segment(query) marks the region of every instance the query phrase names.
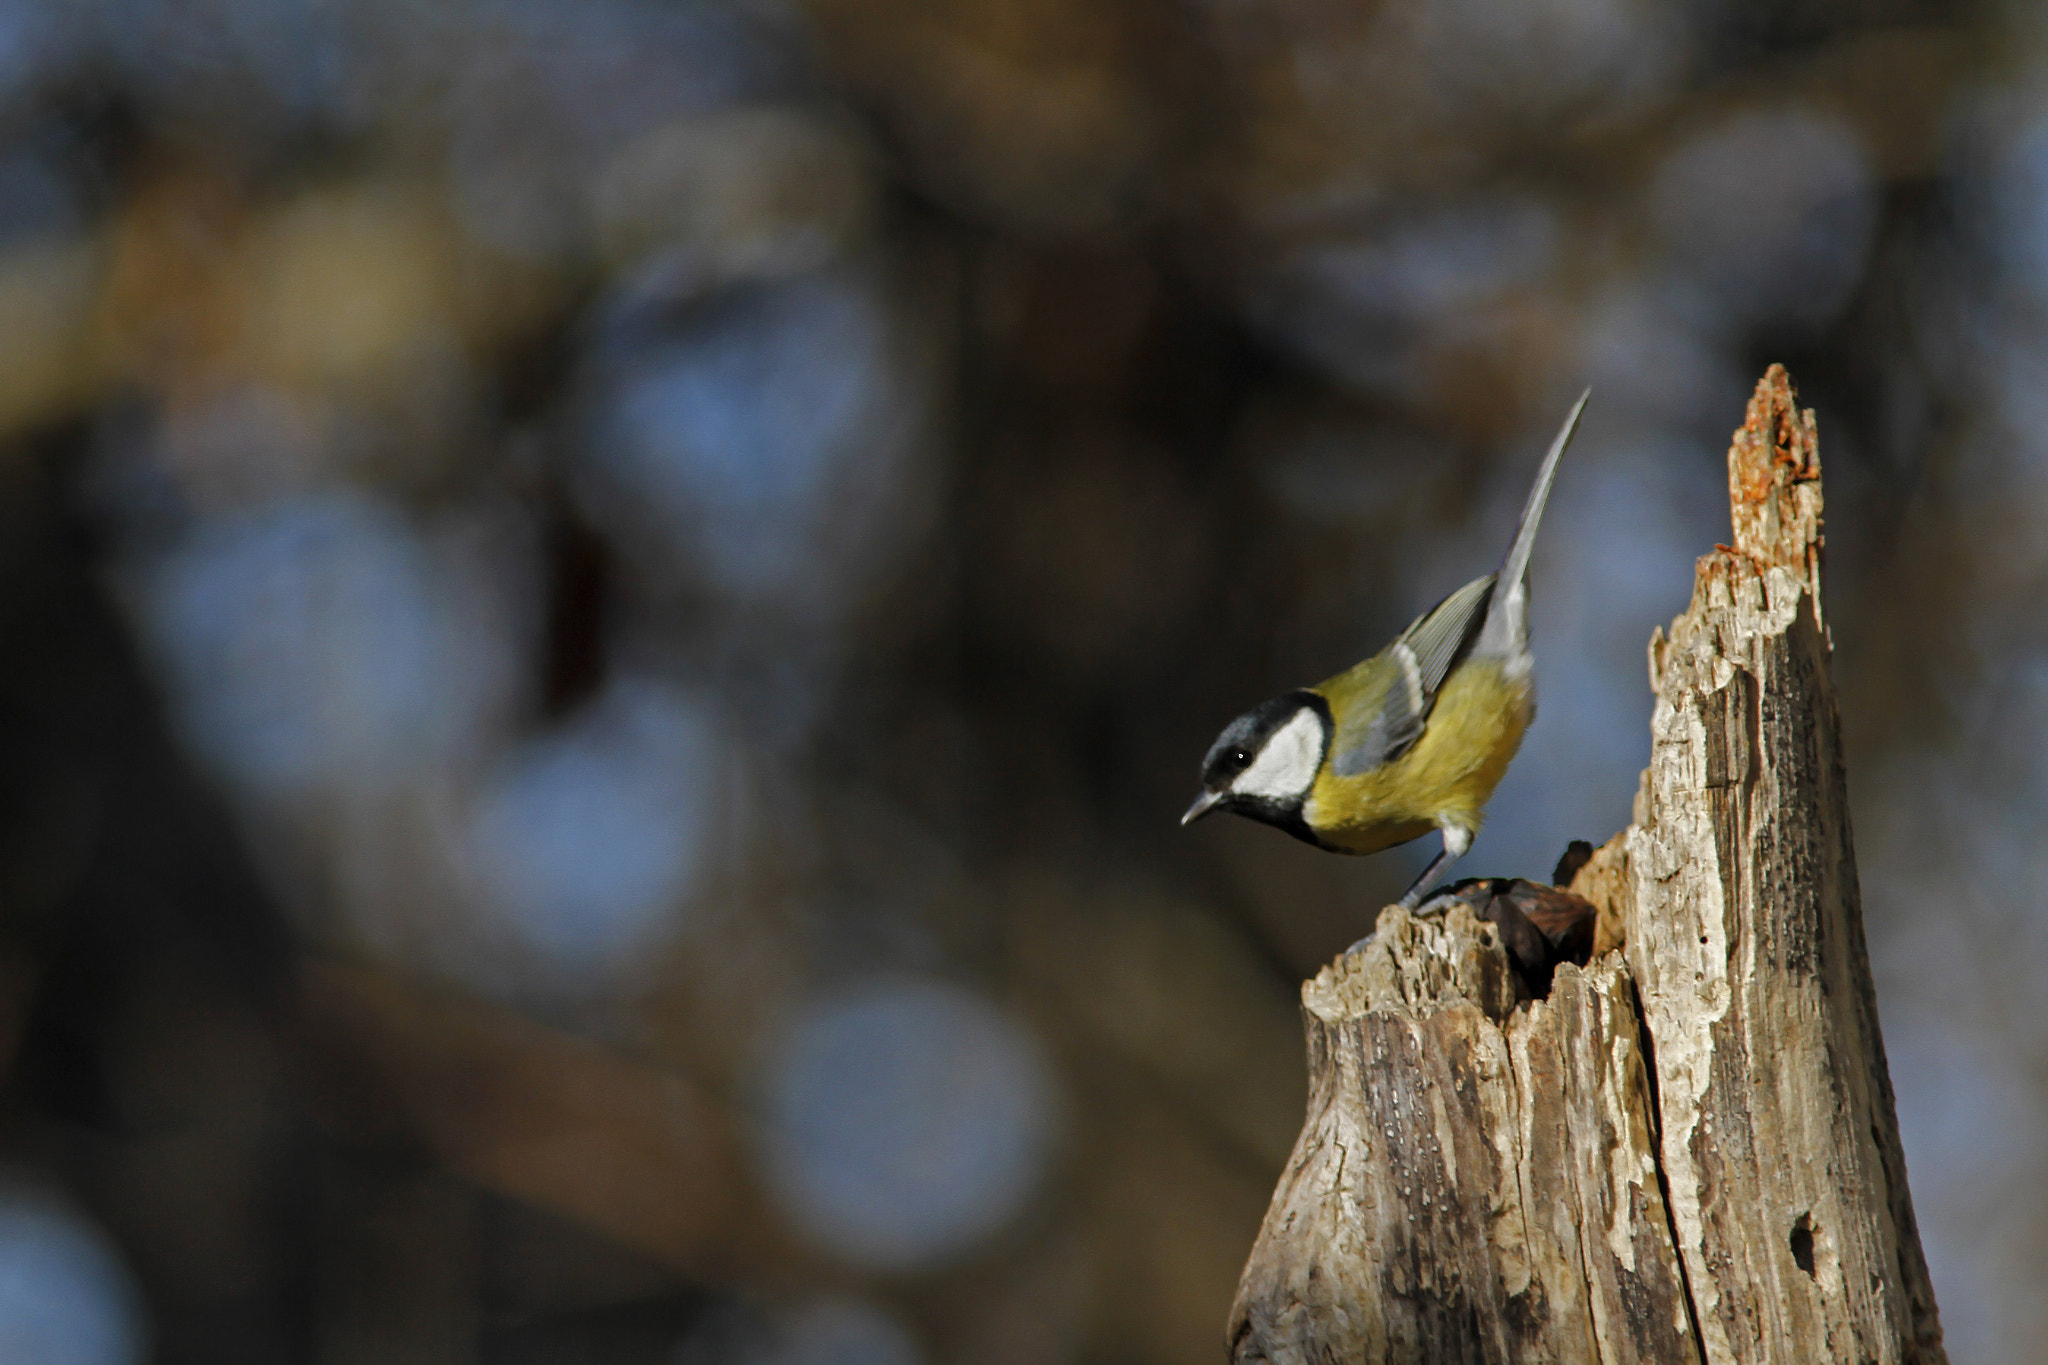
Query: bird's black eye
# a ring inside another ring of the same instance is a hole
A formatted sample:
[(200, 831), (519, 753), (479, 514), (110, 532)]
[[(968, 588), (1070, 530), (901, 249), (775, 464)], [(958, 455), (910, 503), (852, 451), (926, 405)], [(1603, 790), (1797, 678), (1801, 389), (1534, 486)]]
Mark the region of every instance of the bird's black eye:
[(1231, 768), (1242, 769), (1250, 764), (1252, 756), (1248, 751), (1242, 748), (1232, 748), (1226, 755), (1226, 761)]

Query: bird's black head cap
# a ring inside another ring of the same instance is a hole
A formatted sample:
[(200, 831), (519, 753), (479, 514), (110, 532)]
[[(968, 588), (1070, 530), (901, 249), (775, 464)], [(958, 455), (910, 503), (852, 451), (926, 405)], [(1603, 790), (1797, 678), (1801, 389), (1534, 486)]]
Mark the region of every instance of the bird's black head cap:
[(1315, 692), (1303, 689), (1281, 694), (1243, 714), (1227, 726), (1203, 759), (1202, 794), (1182, 819), (1186, 824), (1218, 808), (1278, 826), (1315, 843), (1302, 817), (1302, 808), (1328, 747), (1332, 721), (1326, 700)]

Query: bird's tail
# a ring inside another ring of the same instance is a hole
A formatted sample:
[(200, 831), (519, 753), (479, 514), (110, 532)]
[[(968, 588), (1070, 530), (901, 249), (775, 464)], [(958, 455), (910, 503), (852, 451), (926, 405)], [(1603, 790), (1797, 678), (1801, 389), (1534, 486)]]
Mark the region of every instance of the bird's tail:
[(1496, 577), (1496, 586), (1475, 651), (1504, 658), (1519, 654), (1527, 648), (1527, 591), (1525, 577), (1530, 556), (1560, 457), (1571, 442), (1591, 391), (1589, 387), (1578, 399), (1546, 454), (1522, 512), (1514, 541)]

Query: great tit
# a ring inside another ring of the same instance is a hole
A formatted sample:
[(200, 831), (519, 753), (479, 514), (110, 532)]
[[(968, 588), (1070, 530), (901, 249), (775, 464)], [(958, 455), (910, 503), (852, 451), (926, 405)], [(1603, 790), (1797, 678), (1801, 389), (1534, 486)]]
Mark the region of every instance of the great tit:
[(1222, 809), (1270, 824), (1325, 850), (1367, 855), (1439, 830), (1443, 849), (1400, 900), (1411, 911), (1469, 847), (1482, 822), (1483, 811), (1534, 716), (1533, 660), (1527, 643), (1528, 561), (1559, 459), (1571, 440), (1591, 390), (1576, 403), (1542, 462), (1501, 570), (1466, 584), (1423, 615), (1380, 653), (1317, 686), (1290, 691), (1261, 704), (1228, 725), (1204, 758), (1201, 793), (1182, 818), (1183, 825)]

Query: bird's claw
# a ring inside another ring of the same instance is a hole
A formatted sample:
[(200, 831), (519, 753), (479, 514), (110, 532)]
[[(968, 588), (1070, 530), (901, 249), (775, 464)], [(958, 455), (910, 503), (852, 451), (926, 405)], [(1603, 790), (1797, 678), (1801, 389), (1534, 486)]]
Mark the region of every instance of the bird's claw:
[(1458, 903), (1462, 898), (1451, 891), (1441, 891), (1409, 909), (1410, 917), (1416, 919), (1433, 918), (1443, 915), (1453, 903)]

